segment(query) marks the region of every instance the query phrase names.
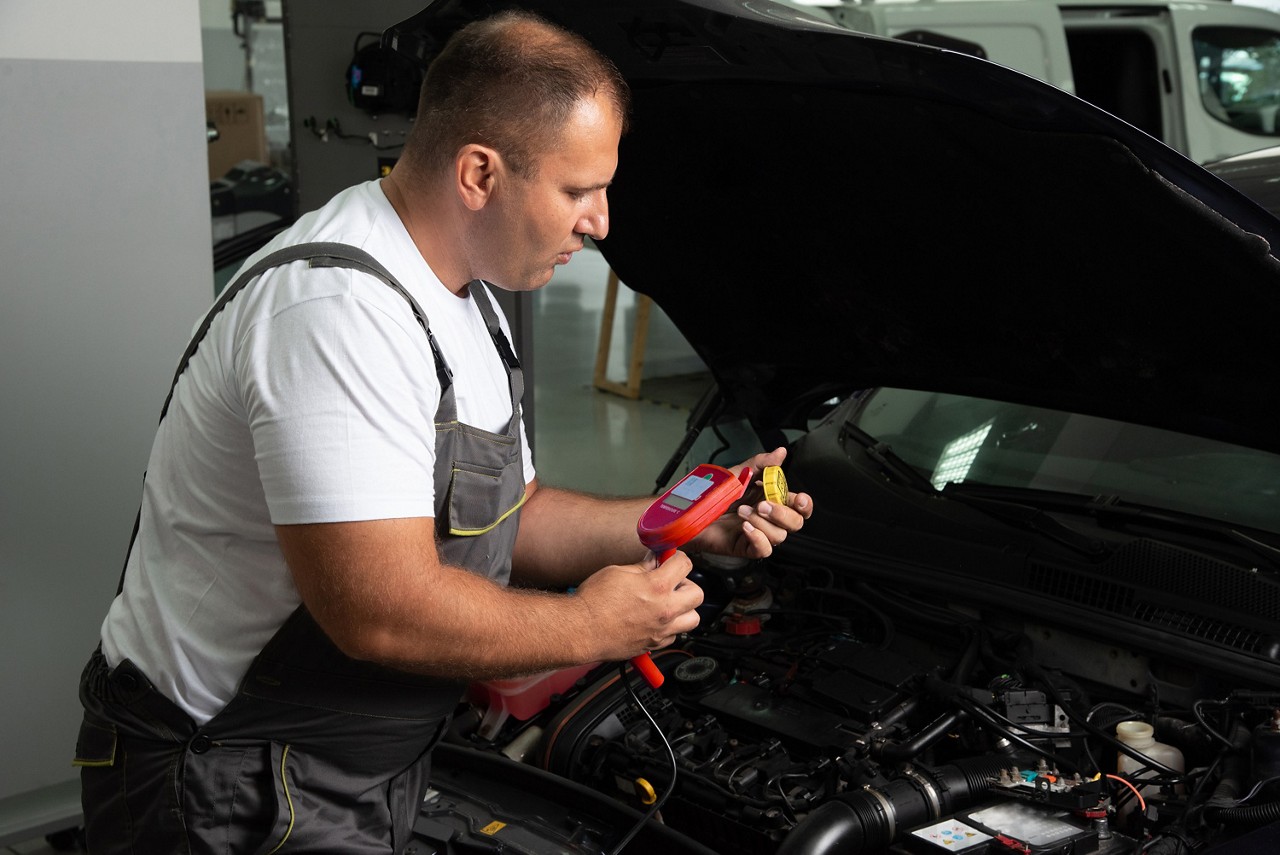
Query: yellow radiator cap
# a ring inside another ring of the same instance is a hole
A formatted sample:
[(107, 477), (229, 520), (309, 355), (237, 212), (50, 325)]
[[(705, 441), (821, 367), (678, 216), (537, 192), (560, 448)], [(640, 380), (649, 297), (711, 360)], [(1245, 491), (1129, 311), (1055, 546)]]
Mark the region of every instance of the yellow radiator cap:
[(771, 503), (785, 505), (789, 496), (787, 482), (780, 466), (765, 466), (761, 476), (765, 499)]

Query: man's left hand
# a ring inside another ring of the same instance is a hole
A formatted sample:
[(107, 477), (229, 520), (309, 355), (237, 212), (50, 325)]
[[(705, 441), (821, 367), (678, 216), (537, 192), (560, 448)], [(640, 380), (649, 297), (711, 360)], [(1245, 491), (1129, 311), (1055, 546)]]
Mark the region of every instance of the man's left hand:
[[(704, 552), (755, 559), (768, 557), (776, 546), (782, 543), (790, 533), (800, 530), (813, 511), (813, 500), (806, 493), (790, 493), (785, 504), (778, 504), (763, 500), (750, 504), (741, 504), (712, 524), (684, 548), (691, 552)], [(768, 466), (781, 466), (786, 456), (786, 449), (780, 447), (770, 452), (758, 454), (731, 470), (736, 476), (745, 467), (751, 467), (754, 479)]]

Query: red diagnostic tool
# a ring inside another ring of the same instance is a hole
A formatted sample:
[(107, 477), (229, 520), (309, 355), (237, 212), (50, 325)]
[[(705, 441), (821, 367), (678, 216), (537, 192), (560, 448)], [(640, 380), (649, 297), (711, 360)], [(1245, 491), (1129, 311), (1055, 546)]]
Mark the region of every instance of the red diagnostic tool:
[[(640, 541), (664, 562), (672, 556), (678, 548), (692, 539), (708, 525), (725, 513), (734, 502), (743, 496), (752, 476), (751, 468), (744, 468), (737, 477), (728, 469), (711, 464), (701, 464), (655, 501), (640, 518), (637, 529)], [(662, 684), (664, 678), (647, 653), (632, 658), (632, 664), (655, 689)]]

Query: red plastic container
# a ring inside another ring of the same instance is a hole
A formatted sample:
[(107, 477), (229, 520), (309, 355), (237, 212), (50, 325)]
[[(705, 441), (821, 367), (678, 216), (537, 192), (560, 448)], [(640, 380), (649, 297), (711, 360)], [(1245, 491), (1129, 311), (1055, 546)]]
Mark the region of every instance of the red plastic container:
[(487, 709), (478, 732), (483, 738), (492, 739), (509, 716), (521, 721), (526, 721), (548, 707), (552, 695), (563, 693), (570, 688), (584, 675), (596, 667), (598, 662), (519, 678), (504, 679), (473, 683), (468, 690), (468, 700)]

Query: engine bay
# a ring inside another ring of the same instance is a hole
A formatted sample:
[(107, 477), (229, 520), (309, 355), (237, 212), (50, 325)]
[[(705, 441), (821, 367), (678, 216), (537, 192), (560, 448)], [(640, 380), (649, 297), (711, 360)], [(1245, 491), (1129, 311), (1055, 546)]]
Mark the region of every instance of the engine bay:
[[(694, 578), (707, 592), (700, 629), (653, 656), (666, 681), (656, 690), (614, 663), (494, 686), (476, 685), (452, 726), (448, 742), (549, 773), (642, 813), (659, 804), (659, 821), (710, 852), (797, 853), (1189, 853), (1271, 832), (1280, 824), (1280, 691), (1219, 680), (1203, 669), (1112, 643), (1087, 627), (945, 598), (902, 584), (853, 580), (826, 567), (773, 560), (716, 567), (699, 560)], [(437, 851), (615, 852), (623, 832), (615, 818), (569, 842), (515, 843), (476, 832), (477, 822), (459, 824)], [(1123, 722), (1146, 741), (1116, 737)], [(423, 808), (439, 814), (439, 789)]]

